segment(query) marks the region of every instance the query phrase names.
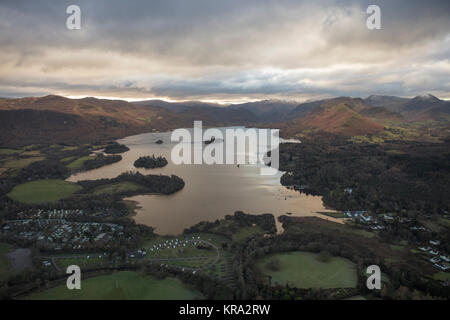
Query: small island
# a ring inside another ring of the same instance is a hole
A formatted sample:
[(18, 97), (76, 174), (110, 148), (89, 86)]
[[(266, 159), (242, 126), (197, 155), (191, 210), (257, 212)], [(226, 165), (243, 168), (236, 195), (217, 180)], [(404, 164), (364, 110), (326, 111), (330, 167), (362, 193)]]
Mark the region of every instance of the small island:
[(140, 157), (134, 162), (134, 166), (137, 168), (145, 168), (150, 169), (157, 168), (161, 168), (167, 165), (168, 164), (167, 159), (161, 156), (155, 157), (153, 154), (152, 156), (148, 156)]
[(128, 147), (122, 144), (120, 144), (116, 142), (111, 142), (105, 147), (104, 152), (108, 154), (116, 154), (125, 152), (130, 150)]

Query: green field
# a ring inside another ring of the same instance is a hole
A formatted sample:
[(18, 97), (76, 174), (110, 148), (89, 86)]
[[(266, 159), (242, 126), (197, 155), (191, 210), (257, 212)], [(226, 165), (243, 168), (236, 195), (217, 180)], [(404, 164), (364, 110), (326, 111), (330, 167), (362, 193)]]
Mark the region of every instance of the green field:
[(145, 187), (133, 182), (118, 182), (97, 187), (94, 191), (93, 193), (97, 195), (108, 194), (113, 194), (125, 192), (130, 191), (145, 190)]
[(73, 161), (78, 157), (75, 156), (71, 156), (61, 159), (61, 162), (65, 164), (71, 163)]
[(26, 151), (22, 153), (21, 154), (21, 155), (30, 156), (39, 156), (41, 154), (40, 150), (33, 150), (31, 151)]
[(79, 158), (72, 162), (67, 165), (68, 168), (73, 171), (74, 170), (78, 170), (82, 168), (83, 164), (86, 160), (95, 159), (95, 156), (86, 156)]
[(49, 179), (45, 180), (41, 180), (29, 182), (15, 186), (13, 190), (8, 195), (8, 197), (16, 201), (29, 204), (37, 204), (41, 203), (54, 202), (67, 197), (77, 191), (81, 190), (83, 188), (77, 184), (56, 179)]
[(15, 273), (13, 268), (7, 256), (5, 255), (8, 254), (13, 248), (14, 247), (10, 245), (5, 243), (0, 243), (0, 281), (6, 280), (7, 278)]
[(19, 169), (23, 168), (34, 162), (40, 161), (45, 159), (46, 158), (41, 156), (39, 157), (33, 157), (21, 159), (13, 159), (15, 158), (8, 159), (3, 163), (0, 166), (4, 168)]
[(258, 234), (262, 235), (265, 233), (263, 229), (257, 225), (254, 226), (242, 227), (240, 227), (235, 233), (234, 232), (232, 237), (233, 241), (235, 241), (239, 243), (243, 243), (245, 240)]
[[(355, 266), (352, 262), (346, 259), (338, 257), (332, 257), (326, 262), (318, 261), (319, 254), (304, 252), (290, 252), (267, 256), (258, 261), (257, 265), (264, 275), (268, 275), (272, 276), (272, 284), (277, 284), (284, 285), (287, 283), (299, 288), (355, 288), (357, 283), (357, 274)], [(280, 266), (278, 271), (269, 270), (267, 265), (272, 258), (279, 259)]]
[(173, 300), (190, 300), (203, 298), (202, 294), (195, 290), (189, 288), (178, 279), (171, 277), (160, 279), (135, 272), (124, 271), (108, 275), (99, 276), (81, 280), (81, 290), (68, 290), (65, 284), (50, 289), (42, 292), (31, 295), (28, 299), (43, 300)]
[(14, 149), (0, 148), (0, 149), (0, 155), (8, 155), (18, 153), (21, 151), (19, 150)]
[(435, 280), (443, 281), (450, 280), (450, 274), (449, 272), (445, 272), (441, 271), (436, 273), (431, 277)]

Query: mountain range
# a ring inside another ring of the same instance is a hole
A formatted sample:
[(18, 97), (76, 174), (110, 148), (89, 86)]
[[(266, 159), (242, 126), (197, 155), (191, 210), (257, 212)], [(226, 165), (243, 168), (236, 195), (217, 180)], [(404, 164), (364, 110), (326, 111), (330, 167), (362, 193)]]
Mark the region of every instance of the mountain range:
[(279, 128), (284, 136), (291, 136), (304, 131), (321, 131), (346, 136), (376, 134), (382, 131), (386, 125), (403, 123), (432, 121), (447, 125), (450, 121), (450, 102), (428, 94), (410, 99), (392, 96), (372, 95), (364, 99), (360, 98), (342, 97), (312, 101), (302, 103), (278, 100), (265, 100), (224, 106), (217, 104), (193, 101), (173, 103), (161, 100), (151, 100), (132, 102), (92, 98), (74, 99), (53, 95), (12, 99), (0, 98), (0, 146), (19, 145), (34, 143), (76, 143), (118, 138), (123, 136), (145, 132), (167, 130), (179, 127), (191, 127), (194, 120), (202, 120), (205, 126), (216, 126), (239, 125), (273, 127)]

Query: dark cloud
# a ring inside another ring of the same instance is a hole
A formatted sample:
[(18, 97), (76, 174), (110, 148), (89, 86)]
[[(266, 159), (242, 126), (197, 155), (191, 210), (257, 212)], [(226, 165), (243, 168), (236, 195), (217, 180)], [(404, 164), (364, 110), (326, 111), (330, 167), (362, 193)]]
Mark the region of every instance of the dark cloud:
[[(276, 96), (301, 97), (305, 94), (324, 95), (363, 95), (374, 93), (413, 95), (418, 91), (428, 91), (450, 98), (450, 61), (450, 1), (359, 1), (239, 0), (218, 1), (202, 0), (120, 1), (116, 0), (62, 1), (14, 1), (2, 0), (0, 7), (0, 95), (25, 92), (36, 93), (57, 91), (62, 94), (101, 95), (128, 97), (166, 97), (176, 99), (200, 98), (209, 99)], [(67, 30), (65, 26), (67, 6), (75, 2), (82, 8), (82, 29), (78, 31)], [(382, 11), (382, 30), (369, 30), (365, 27), (366, 9), (369, 4), (378, 4)]]

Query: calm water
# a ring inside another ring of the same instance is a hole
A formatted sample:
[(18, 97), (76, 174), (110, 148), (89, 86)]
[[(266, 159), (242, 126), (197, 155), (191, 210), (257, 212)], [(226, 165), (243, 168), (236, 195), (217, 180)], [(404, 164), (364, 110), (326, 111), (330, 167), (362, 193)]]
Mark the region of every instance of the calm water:
[[(174, 165), (170, 159), (171, 148), (176, 144), (170, 142), (170, 132), (164, 133), (148, 133), (127, 137), (117, 141), (128, 146), (131, 150), (122, 154), (123, 158), (120, 162), (97, 169), (73, 175), (66, 180), (75, 182), (81, 180), (105, 178), (112, 178), (126, 171), (136, 171), (133, 165), (134, 161), (140, 156), (149, 155), (162, 155), (168, 160), (169, 164), (163, 168), (155, 169), (137, 169), (144, 174), (174, 174), (180, 176), (185, 182), (185, 187), (180, 191), (172, 195), (142, 195), (125, 198), (137, 202), (139, 207), (134, 218), (136, 222), (154, 227), (157, 234), (177, 234), (182, 232), (184, 228), (191, 226), (201, 221), (213, 221), (239, 210), (252, 214), (271, 213), (276, 216), (283, 215), (289, 212), (294, 216), (317, 216), (333, 219), (316, 213), (318, 211), (329, 211), (323, 207), (321, 197), (309, 196), (288, 189), (280, 185), (281, 172), (274, 176), (261, 176), (259, 167), (255, 165), (241, 165), (239, 168), (235, 165)], [(163, 145), (154, 143), (159, 139), (164, 141)], [(214, 143), (224, 144), (222, 140)], [(279, 231), (281, 225), (277, 222)]]

